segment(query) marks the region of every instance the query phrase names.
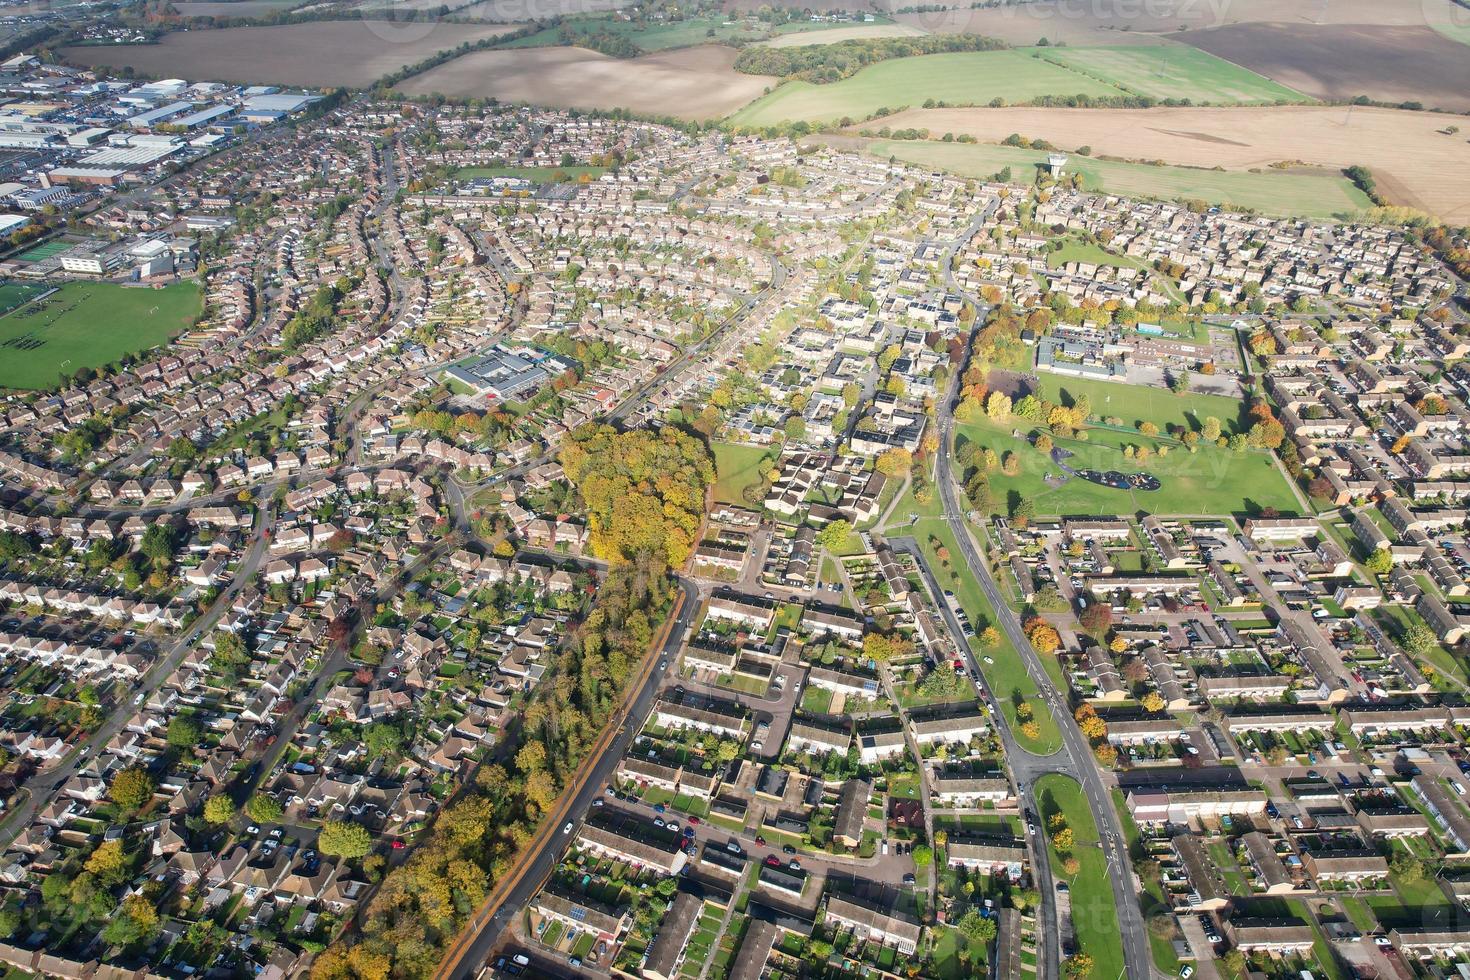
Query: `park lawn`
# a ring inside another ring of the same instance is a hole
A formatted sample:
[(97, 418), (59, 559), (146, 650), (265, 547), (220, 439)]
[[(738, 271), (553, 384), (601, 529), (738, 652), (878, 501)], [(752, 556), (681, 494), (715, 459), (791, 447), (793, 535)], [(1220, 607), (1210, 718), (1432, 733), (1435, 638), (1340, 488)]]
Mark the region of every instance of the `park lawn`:
[(1048, 836), (1053, 874), (1067, 881), (1070, 887), (1073, 923), (1079, 949), (1089, 954), (1094, 961), (1091, 976), (1100, 980), (1111, 980), (1122, 975), (1124, 963), (1118, 916), (1106, 859), (1098, 843), (1099, 839), (1094, 820), (1079, 783), (1070, 777), (1059, 774), (1048, 774), (1037, 780), (1035, 787), (1044, 827), (1054, 813), (1062, 813), (1074, 836), (1073, 853), (1081, 865), (1076, 875), (1068, 876), (1061, 871), (1061, 856), (1052, 845), (1049, 831)]
[[(954, 535), (947, 522), (938, 518), (920, 518), (908, 531), (918, 543), (942, 588), (952, 591), (967, 614), (976, 634), (971, 645), (986, 681), (1006, 716), (1016, 741), (1024, 748), (1041, 755), (1051, 754), (1061, 748), (1061, 737), (1056, 722), (1019, 654), (1003, 636), (998, 646), (989, 649), (979, 643), (979, 636), (989, 624), (999, 625), (994, 611), (978, 583), (965, 566)], [(1016, 712), (1017, 699), (1031, 703), (1039, 737), (1031, 738), (1021, 731)], [(941, 562), (930, 537), (936, 538), (949, 551), (950, 561), (948, 569)], [(988, 665), (984, 660), (987, 655), (995, 662)], [(935, 596), (935, 602), (944, 602), (943, 596)]]
[(892, 59), (875, 63), (840, 81), (821, 85), (791, 80), (727, 118), (730, 125), (760, 127), (786, 122), (835, 123), (846, 117), (857, 122), (871, 117), (878, 109), (918, 108), (929, 99), (952, 105), (984, 105), (997, 97), (1012, 103), (1027, 102), (1044, 95), (1121, 96), (1122, 90), (1015, 49), (991, 51), (944, 53)]
[(1065, 376), (1038, 372), (1038, 396), (1053, 402), (1072, 406), (1083, 394), (1089, 399), (1094, 417), (1118, 416), (1129, 427), (1143, 421), (1152, 421), (1162, 431), (1169, 425), (1187, 426), (1198, 430), (1205, 418), (1213, 416), (1219, 420), (1225, 433), (1247, 431), (1250, 420), (1244, 415), (1249, 405), (1242, 399), (1192, 392), (1177, 394), (1164, 388)]
[(1247, 69), (1195, 48), (1171, 46), (1055, 47), (1046, 52), (1043, 57), (1133, 93), (1158, 99), (1188, 99), (1197, 104), (1265, 104), (1314, 101), (1304, 94)]
[(715, 501), (744, 505), (743, 493), (746, 488), (760, 484), (759, 465), (761, 459), (771, 451), (768, 447), (755, 446), (717, 441), (711, 444), (715, 459), (716, 471), (716, 482), (714, 488)]
[[(1021, 499), (1031, 500), (1038, 515), (1114, 516), (1127, 514), (1192, 515), (1257, 514), (1269, 506), (1286, 516), (1300, 510), (1294, 495), (1270, 456), (1262, 450), (1237, 454), (1214, 446), (1192, 453), (1172, 442), (1098, 428), (1087, 429), (1088, 441), (1056, 438), (1054, 444), (1075, 454), (1067, 462), (1077, 469), (1117, 470), (1123, 472), (1147, 471), (1159, 478), (1163, 486), (1157, 491), (1118, 490), (1073, 477), (1056, 486), (1047, 485), (1046, 475), (1061, 476), (1063, 471), (1048, 456), (1023, 439), (1012, 438), (1012, 426), (985, 419), (957, 426), (958, 438), (992, 448), (1000, 457), (1013, 450), (1019, 458), (1020, 474), (1010, 478), (997, 470), (990, 473), (990, 483), (996, 508), (1006, 512)], [(1122, 447), (1128, 444), (1153, 447), (1154, 455), (1143, 463), (1124, 457)], [(1169, 446), (1169, 456), (1156, 455), (1160, 446)]]
[(564, 167), (541, 166), (465, 167), (457, 170), (455, 176), (460, 179), (503, 177), (517, 177), (536, 183), (549, 183), (558, 181), (573, 182), (584, 176), (590, 179), (596, 178), (607, 172), (608, 167), (596, 166), (573, 165)]
[[(1143, 199), (1200, 200), (1213, 205), (1249, 208), (1268, 215), (1322, 219), (1357, 213), (1372, 206), (1366, 195), (1342, 176), (1285, 173), (1273, 170), (1257, 173), (1110, 161), (1073, 154), (1066, 169), (1082, 176), (1084, 189)], [(946, 170), (961, 176), (988, 178), (1009, 167), (1013, 180), (1029, 184), (1036, 169), (1045, 165), (1048, 151), (988, 144), (914, 140), (873, 139), (866, 144), (867, 153), (882, 159), (894, 158), (921, 166)], [(764, 99), (747, 108), (760, 106)]]
[(84, 367), (95, 368), (117, 361), (124, 356), (163, 344), (195, 323), (204, 305), (199, 284), (189, 281), (158, 289), (122, 286), (108, 283), (68, 282), (42, 300), (25, 305), (0, 318), (0, 387), (34, 390), (58, 387), (63, 370), (69, 374)]

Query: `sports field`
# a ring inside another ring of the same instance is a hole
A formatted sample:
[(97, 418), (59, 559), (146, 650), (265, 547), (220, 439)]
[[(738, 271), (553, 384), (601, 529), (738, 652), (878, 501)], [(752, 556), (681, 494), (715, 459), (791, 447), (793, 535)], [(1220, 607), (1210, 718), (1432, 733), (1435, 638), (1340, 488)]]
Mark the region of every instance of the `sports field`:
[(1080, 866), (1075, 875), (1065, 874), (1061, 853), (1051, 843), (1052, 835), (1048, 829), (1048, 845), (1051, 849), (1051, 868), (1054, 875), (1069, 883), (1073, 922), (1078, 949), (1092, 957), (1093, 967), (1090, 976), (1096, 980), (1113, 980), (1122, 975), (1124, 963), (1117, 910), (1107, 859), (1098, 845), (1099, 837), (1092, 813), (1077, 781), (1062, 774), (1049, 774), (1038, 779), (1034, 787), (1043, 824), (1048, 826), (1053, 815), (1061, 814), (1072, 832), (1074, 841), (1072, 852)]
[(788, 82), (728, 118), (733, 125), (766, 126), (788, 121), (831, 123), (847, 118), (862, 120), (881, 108), (920, 107), (928, 98), (954, 105), (986, 105), (997, 97), (1011, 103), (1024, 102), (1045, 95), (1123, 95), (1121, 89), (1035, 57), (1022, 50), (945, 53), (889, 60), (874, 64), (841, 81), (820, 85), (799, 81)]
[(112, 283), (65, 283), (52, 295), (0, 317), (0, 387), (34, 390), (56, 387), (63, 371), (69, 374), (83, 367), (100, 367), (131, 353), (161, 345), (191, 325), (202, 310), (202, 292), (194, 282), (179, 283), (160, 289), (118, 286)]
[(1159, 99), (1188, 99), (1197, 104), (1263, 104), (1312, 101), (1308, 96), (1268, 78), (1197, 49), (1168, 45), (1131, 47), (1054, 47), (1042, 56), (1051, 61), (1060, 62), (1077, 71), (1112, 83), (1130, 92)]
[(0, 287), (0, 317), (24, 303), (45, 292), (47, 287), (11, 282)]
[[(1249, 208), (1271, 215), (1325, 218), (1362, 211), (1372, 206), (1367, 197), (1343, 177), (1270, 171), (1254, 173), (1115, 162), (1071, 155), (1066, 169), (1083, 175), (1084, 189), (1142, 198), (1199, 199), (1211, 204)], [(1044, 163), (1047, 152), (988, 144), (970, 144), (923, 141), (873, 140), (866, 144), (869, 153), (885, 159), (889, 157), (966, 176), (989, 178), (1004, 168), (1011, 168), (1013, 179), (1029, 183), (1036, 167)], [(1102, 120), (1111, 119), (1113, 110), (1097, 111)]]
[(17, 257), (20, 261), (33, 263), (54, 257), (72, 247), (71, 243), (59, 241), (52, 241), (32, 247)]

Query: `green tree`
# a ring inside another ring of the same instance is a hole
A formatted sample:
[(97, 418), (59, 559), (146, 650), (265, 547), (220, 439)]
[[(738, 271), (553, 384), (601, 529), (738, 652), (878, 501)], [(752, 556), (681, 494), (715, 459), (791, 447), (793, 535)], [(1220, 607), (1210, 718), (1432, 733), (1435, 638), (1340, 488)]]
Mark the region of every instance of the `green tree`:
[(114, 778), (109, 790), (109, 795), (112, 801), (126, 810), (135, 810), (141, 808), (152, 798), (156, 785), (152, 777), (141, 767), (133, 766), (121, 770)]
[(816, 542), (824, 548), (830, 551), (839, 550), (845, 546), (851, 531), (851, 524), (846, 519), (837, 519), (829, 523), (816, 534)]
[(188, 749), (199, 743), (203, 735), (203, 729), (197, 720), (192, 717), (179, 714), (170, 719), (167, 729), (166, 740), (169, 745), (181, 749)]
[(123, 900), (118, 910), (118, 914), (112, 918), (103, 933), (103, 937), (107, 942), (124, 946), (136, 944), (152, 937), (159, 929), (159, 918), (157, 910), (147, 899), (140, 895), (133, 895)]
[(234, 816), (236, 812), (235, 804), (228, 795), (221, 793), (212, 796), (207, 800), (203, 808), (203, 818), (210, 824), (218, 826), (227, 824)]
[(257, 793), (252, 795), (246, 804), (245, 810), (250, 819), (258, 823), (274, 823), (279, 821), (283, 815), (283, 809), (280, 803), (273, 798), (263, 793)]
[(364, 826), (348, 821), (328, 821), (321, 830), (318, 841), (318, 849), (324, 854), (351, 859), (361, 857), (371, 850), (373, 842), (372, 835)]

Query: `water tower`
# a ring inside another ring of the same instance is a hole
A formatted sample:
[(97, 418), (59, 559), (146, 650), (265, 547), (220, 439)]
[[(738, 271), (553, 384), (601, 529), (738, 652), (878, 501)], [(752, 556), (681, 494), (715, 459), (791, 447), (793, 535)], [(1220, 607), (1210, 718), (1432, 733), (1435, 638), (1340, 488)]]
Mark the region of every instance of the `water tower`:
[(1062, 175), (1063, 169), (1068, 161), (1068, 156), (1063, 153), (1053, 152), (1048, 155), (1047, 162), (1050, 174), (1055, 179), (1059, 179)]

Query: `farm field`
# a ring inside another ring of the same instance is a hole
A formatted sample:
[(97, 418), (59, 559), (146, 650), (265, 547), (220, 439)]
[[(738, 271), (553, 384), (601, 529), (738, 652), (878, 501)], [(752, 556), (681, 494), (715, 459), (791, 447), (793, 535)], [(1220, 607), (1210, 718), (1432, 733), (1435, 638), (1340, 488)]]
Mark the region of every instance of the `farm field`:
[[(1277, 0), (1233, 0), (1228, 5), (1176, 3), (1172, 4), (1103, 4), (1081, 5), (1064, 0), (1037, 0), (1022, 4), (1007, 4), (992, 8), (968, 9), (965, 4), (940, 12), (896, 14), (895, 19), (933, 33), (975, 33), (1001, 38), (1015, 45), (1035, 44), (1040, 37), (1073, 45), (1131, 45), (1169, 43), (1164, 37), (1178, 32), (1194, 33), (1237, 24), (1271, 23), (1287, 29), (1332, 25), (1421, 27), (1426, 23), (1454, 22), (1453, 0), (1421, 0), (1415, 3), (1392, 4), (1374, 0), (1337, 0), (1330, 4), (1282, 4)], [(908, 0), (887, 0), (888, 10), (908, 5)]]
[(732, 67), (737, 52), (725, 46), (704, 45), (622, 60), (577, 47), (549, 47), (471, 52), (405, 81), (398, 88), (409, 95), (438, 93), (453, 97), (494, 97), (506, 102), (522, 102), (559, 107), (590, 109), (626, 108), (640, 113), (702, 119), (724, 116), (759, 95), (776, 79), (735, 72)]
[[(989, 475), (996, 508), (1006, 510), (1021, 499), (1031, 499), (1038, 514), (1053, 516), (1100, 516), (1130, 514), (1143, 511), (1159, 514), (1254, 514), (1272, 506), (1282, 514), (1294, 514), (1301, 510), (1292, 491), (1268, 454), (1253, 451), (1237, 454), (1217, 447), (1201, 448), (1193, 455), (1177, 444), (1136, 434), (1096, 428), (1088, 429), (1086, 441), (1056, 438), (1055, 445), (1074, 454), (1068, 463), (1072, 468), (1151, 473), (1163, 483), (1161, 489), (1151, 492), (1113, 489), (1073, 477), (1057, 484), (1048, 482), (1047, 477), (1060, 478), (1065, 474), (1045, 453), (1012, 436), (1013, 422), (1001, 424), (985, 420), (957, 426), (957, 438), (993, 449), (999, 457), (1014, 451), (1019, 458), (1020, 473), (1010, 478), (996, 470)], [(1153, 456), (1142, 463), (1125, 457), (1123, 446), (1149, 446)], [(1157, 448), (1168, 444), (1170, 454), (1160, 458)], [(1023, 432), (1030, 428), (1021, 421)]]
[(182, 17), (209, 17), (232, 18), (258, 17), (278, 11), (288, 10), (302, 5), (309, 0), (233, 0), (233, 2), (217, 2), (217, 0), (183, 0), (173, 5)]
[(267, 83), (311, 87), (366, 87), (383, 76), (463, 43), (495, 37), (516, 29), (513, 25), (438, 23), (431, 24), (399, 24), (382, 21), (348, 20), (313, 22), (281, 26), (246, 27), (169, 33), (157, 44), (89, 46), (73, 46), (61, 49), (68, 62), (89, 66), (128, 67), (142, 75), (251, 83)]
[(560, 16), (577, 15), (612, 10), (625, 5), (624, 0), (484, 0), (456, 10), (454, 17), (495, 22), (522, 22)]
[(760, 480), (758, 468), (760, 462), (772, 449), (764, 447), (724, 442), (713, 442), (712, 447), (716, 468), (716, 482), (713, 489), (715, 501), (747, 506), (742, 495), (746, 487), (758, 484)]
[(1159, 99), (1188, 99), (1196, 103), (1271, 104), (1279, 101), (1300, 102), (1309, 99), (1304, 94), (1265, 77), (1197, 49), (1170, 45), (1130, 47), (1117, 46), (1088, 48), (1070, 47), (1053, 48), (1043, 56), (1049, 60), (1058, 61), (1080, 72), (1102, 78), (1128, 91)]
[[(775, 40), (789, 36), (795, 44), (833, 43), (827, 37), (838, 30), (838, 25), (797, 21), (773, 27), (758, 20), (711, 15), (661, 23), (636, 23), (609, 16), (570, 18), (557, 25), (506, 43), (503, 48), (535, 47), (560, 44), (562, 37), (569, 33), (582, 36), (598, 33), (607, 33), (626, 37), (642, 51), (653, 52), (713, 43), (772, 43), (763, 39), (774, 32)], [(873, 25), (872, 29), (891, 28), (898, 34), (919, 33), (910, 29), (888, 25)]]
[[(1313, 174), (1262, 173), (1258, 174), (1107, 161), (1073, 156), (1067, 168), (1083, 175), (1085, 189), (1145, 198), (1200, 199), (1208, 203), (1251, 208), (1267, 214), (1323, 218), (1370, 208), (1371, 202), (1344, 177)], [(1032, 171), (1046, 159), (1046, 152), (987, 144), (968, 144), (921, 141), (872, 140), (867, 143), (868, 152), (883, 159), (892, 156), (922, 166), (951, 171), (964, 176), (989, 177), (1009, 166), (1015, 179), (1029, 184)], [(1113, 125), (1123, 125), (1115, 110), (1097, 110), (1098, 123), (1113, 119)], [(911, 117), (919, 125), (929, 113), (916, 113)], [(1036, 110), (1041, 116), (1070, 110)]]
[(1417, 26), (1396, 26), (1248, 24), (1181, 33), (1177, 39), (1321, 99), (1349, 100), (1362, 96), (1385, 102), (1417, 101), (1429, 108), (1441, 108), (1459, 112), (1470, 110), (1470, 60), (1462, 43), (1425, 25), (1422, 18)]
[(734, 125), (766, 126), (788, 121), (831, 123), (846, 117), (861, 121), (880, 108), (918, 107), (927, 99), (959, 104), (985, 104), (998, 97), (1010, 102), (1027, 101), (1042, 95), (1121, 95), (1120, 89), (1053, 64), (1019, 50), (945, 53), (887, 60), (874, 64), (839, 82), (821, 85), (798, 81), (790, 81), (728, 119)]
[(1110, 980), (1121, 975), (1124, 963), (1117, 909), (1106, 856), (1096, 845), (1099, 840), (1095, 822), (1079, 783), (1071, 777), (1059, 774), (1047, 774), (1037, 780), (1034, 788), (1043, 824), (1047, 826), (1054, 814), (1061, 814), (1074, 837), (1074, 854), (1080, 866), (1074, 875), (1064, 874), (1060, 855), (1047, 833), (1053, 874), (1069, 882), (1073, 923), (1079, 948), (1094, 960), (1091, 975), (1096, 980)]
[(804, 25), (807, 29), (790, 30), (791, 25), (785, 25), (788, 29), (782, 34), (759, 43), (768, 47), (793, 47), (820, 44), (830, 44), (848, 40), (911, 36), (925, 34), (921, 29), (908, 25), (893, 23), (875, 23), (858, 25), (834, 25), (821, 30), (809, 29), (820, 25)]
[[(1439, 115), (1387, 109), (1303, 106), (1242, 108), (1159, 108), (1144, 110), (1030, 109), (1024, 108), (917, 110), (883, 120), (889, 126), (927, 128), (938, 136), (947, 131), (972, 135), (981, 141), (999, 142), (1011, 133), (1046, 139), (1067, 149), (1089, 144), (1095, 153), (1195, 167), (1223, 167), (1232, 172), (1263, 169), (1264, 174), (1203, 174), (1207, 180), (1231, 176), (1259, 178), (1242, 182), (1268, 191), (1280, 185), (1286, 193), (1268, 196), (1258, 206), (1275, 214), (1291, 206), (1294, 196), (1323, 217), (1341, 209), (1344, 196), (1358, 208), (1367, 199), (1353, 191), (1326, 193), (1321, 182), (1301, 186), (1293, 196), (1291, 181), (1276, 186), (1278, 178), (1308, 176), (1269, 170), (1272, 163), (1291, 159), (1336, 170), (1359, 163), (1373, 170), (1380, 191), (1396, 202), (1453, 220), (1470, 212), (1470, 143), (1439, 132), (1456, 121)], [(1128, 180), (1116, 173), (1120, 189), (1146, 194), (1170, 193)], [(1073, 165), (1090, 166), (1074, 156)]]
[(32, 390), (57, 386), (61, 372), (108, 364), (127, 354), (159, 346), (191, 325), (202, 310), (202, 293), (195, 282), (179, 283), (160, 289), (118, 286), (113, 284), (72, 282), (62, 285), (53, 296), (0, 317), (0, 386)]

